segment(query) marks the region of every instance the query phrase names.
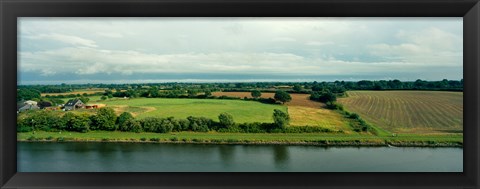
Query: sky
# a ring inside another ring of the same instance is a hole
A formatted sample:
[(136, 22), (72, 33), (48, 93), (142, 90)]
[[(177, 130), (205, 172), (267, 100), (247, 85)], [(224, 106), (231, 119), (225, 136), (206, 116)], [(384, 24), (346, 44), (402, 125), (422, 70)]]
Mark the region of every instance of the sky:
[(393, 79), (399, 79), (403, 81), (426, 80), (458, 80), (463, 78), (463, 21), (462, 17), (450, 18), (328, 18), (324, 17), (312, 18), (125, 18), (37, 18), (23, 17), (18, 19), (18, 79), (17, 84), (43, 84), (122, 83), (183, 82), (247, 82), (270, 81), (328, 81), (343, 80), (347, 81)]

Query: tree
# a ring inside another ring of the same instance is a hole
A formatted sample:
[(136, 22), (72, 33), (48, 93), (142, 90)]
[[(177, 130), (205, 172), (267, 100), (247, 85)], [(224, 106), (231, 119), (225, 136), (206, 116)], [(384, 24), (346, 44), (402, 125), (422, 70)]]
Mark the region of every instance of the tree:
[(124, 126), (128, 128), (128, 131), (134, 132), (138, 133), (142, 131), (142, 129), (141, 125), (139, 121), (132, 119), (127, 120), (124, 124)]
[(208, 97), (212, 95), (211, 91), (209, 90), (207, 90), (204, 92), (206, 97)]
[(117, 120), (117, 124), (120, 129), (120, 130), (125, 131), (129, 131), (128, 125), (127, 127), (125, 124), (128, 120), (134, 119), (133, 115), (131, 113), (127, 112), (123, 112), (118, 118)]
[(299, 92), (303, 89), (302, 88), (300, 85), (296, 84), (293, 86), (293, 90), (297, 92)]
[(235, 123), (232, 115), (225, 112), (223, 113), (221, 113), (218, 118), (219, 118), (220, 124), (225, 127), (228, 128), (234, 125)]
[(30, 100), (34, 98), (40, 98), (41, 96), (40, 91), (32, 89), (21, 89), (17, 90), (17, 99), (16, 97), (17, 102), (23, 100)]
[(289, 124), (290, 119), (288, 114), (280, 110), (276, 109), (274, 109), (273, 117), (274, 121), (274, 123), (277, 127), (282, 129), (286, 128)]
[(275, 93), (274, 98), (276, 100), (282, 102), (283, 105), (286, 101), (287, 102), (291, 101), (292, 97), (291, 99), (290, 93), (289, 95), (287, 92), (281, 90), (277, 90)]
[(89, 119), (89, 115), (86, 113), (82, 113), (84, 114), (76, 115), (73, 117), (76, 119), (71, 120), (70, 124), (72, 124), (71, 127), (73, 130), (74, 131), (80, 132), (84, 132), (84, 133), (89, 131), (90, 124), (91, 120)]
[(327, 102), (332, 102), (336, 101), (336, 95), (328, 90), (323, 90), (325, 91), (317, 92), (313, 92), (310, 97), (311, 101), (312, 100), (318, 101), (326, 103)]
[(46, 107), (48, 107), (52, 106), (52, 103), (48, 101), (42, 100), (36, 104), (42, 109)]
[(195, 96), (197, 93), (197, 91), (192, 89), (188, 90), (187, 89), (188, 96), (191, 97)]
[(113, 109), (111, 108), (106, 107), (98, 109), (98, 110), (96, 115), (92, 116), (92, 124), (93, 130), (101, 130), (112, 131), (117, 129), (116, 126), (116, 120), (117, 118)]
[(251, 96), (255, 98), (259, 98), (262, 94), (259, 90), (254, 90), (251, 92)]
[(86, 97), (80, 97), (79, 100), (80, 100), (85, 104), (87, 104), (88, 103), (90, 99)]
[(88, 132), (90, 129), (91, 120), (89, 119), (89, 115), (87, 114), (82, 114), (78, 115), (71, 112), (67, 112), (62, 118), (65, 123), (65, 129), (69, 131), (86, 132)]

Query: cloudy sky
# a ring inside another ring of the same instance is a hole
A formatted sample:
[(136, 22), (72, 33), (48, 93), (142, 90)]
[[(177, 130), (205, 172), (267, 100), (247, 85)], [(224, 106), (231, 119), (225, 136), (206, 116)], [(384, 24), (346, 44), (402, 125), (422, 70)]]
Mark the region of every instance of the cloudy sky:
[(18, 84), (102, 83), (166, 82), (171, 81), (185, 82), (228, 81), (323, 81), (346, 80), (353, 81), (365, 79), (435, 80), (463, 78), (463, 29), (462, 18), (18, 18), (18, 61)]

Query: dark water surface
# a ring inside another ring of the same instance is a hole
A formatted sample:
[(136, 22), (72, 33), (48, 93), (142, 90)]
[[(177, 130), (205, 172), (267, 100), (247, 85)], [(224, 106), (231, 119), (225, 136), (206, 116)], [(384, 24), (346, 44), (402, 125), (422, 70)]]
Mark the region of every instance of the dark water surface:
[(159, 144), (137, 143), (33, 143), (17, 142), (18, 172), (213, 172), (349, 172), (463, 172), (463, 148), (426, 148), (404, 147), (333, 147), (303, 146), (269, 145), (219, 145), (187, 144)]

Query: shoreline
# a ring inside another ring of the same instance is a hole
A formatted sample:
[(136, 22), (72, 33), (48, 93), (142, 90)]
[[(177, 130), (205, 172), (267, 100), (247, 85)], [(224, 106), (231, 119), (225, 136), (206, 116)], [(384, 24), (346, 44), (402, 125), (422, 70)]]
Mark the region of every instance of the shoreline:
[(114, 140), (99, 140), (97, 139), (93, 140), (73, 139), (71, 140), (65, 140), (61, 141), (51, 140), (17, 140), (17, 142), (36, 143), (70, 143), (74, 142), (83, 143), (139, 143), (162, 144), (201, 144), (224, 145), (286, 145), (309, 146), (339, 147), (448, 147), (463, 148), (463, 145), (458, 142), (443, 142), (431, 143), (424, 141), (410, 141), (402, 142), (380, 141), (333, 141), (317, 142), (309, 141), (311, 142), (291, 141), (251, 141), (247, 140), (231, 142), (225, 141), (170, 141), (168, 140), (154, 141), (120, 140), (122, 139)]

